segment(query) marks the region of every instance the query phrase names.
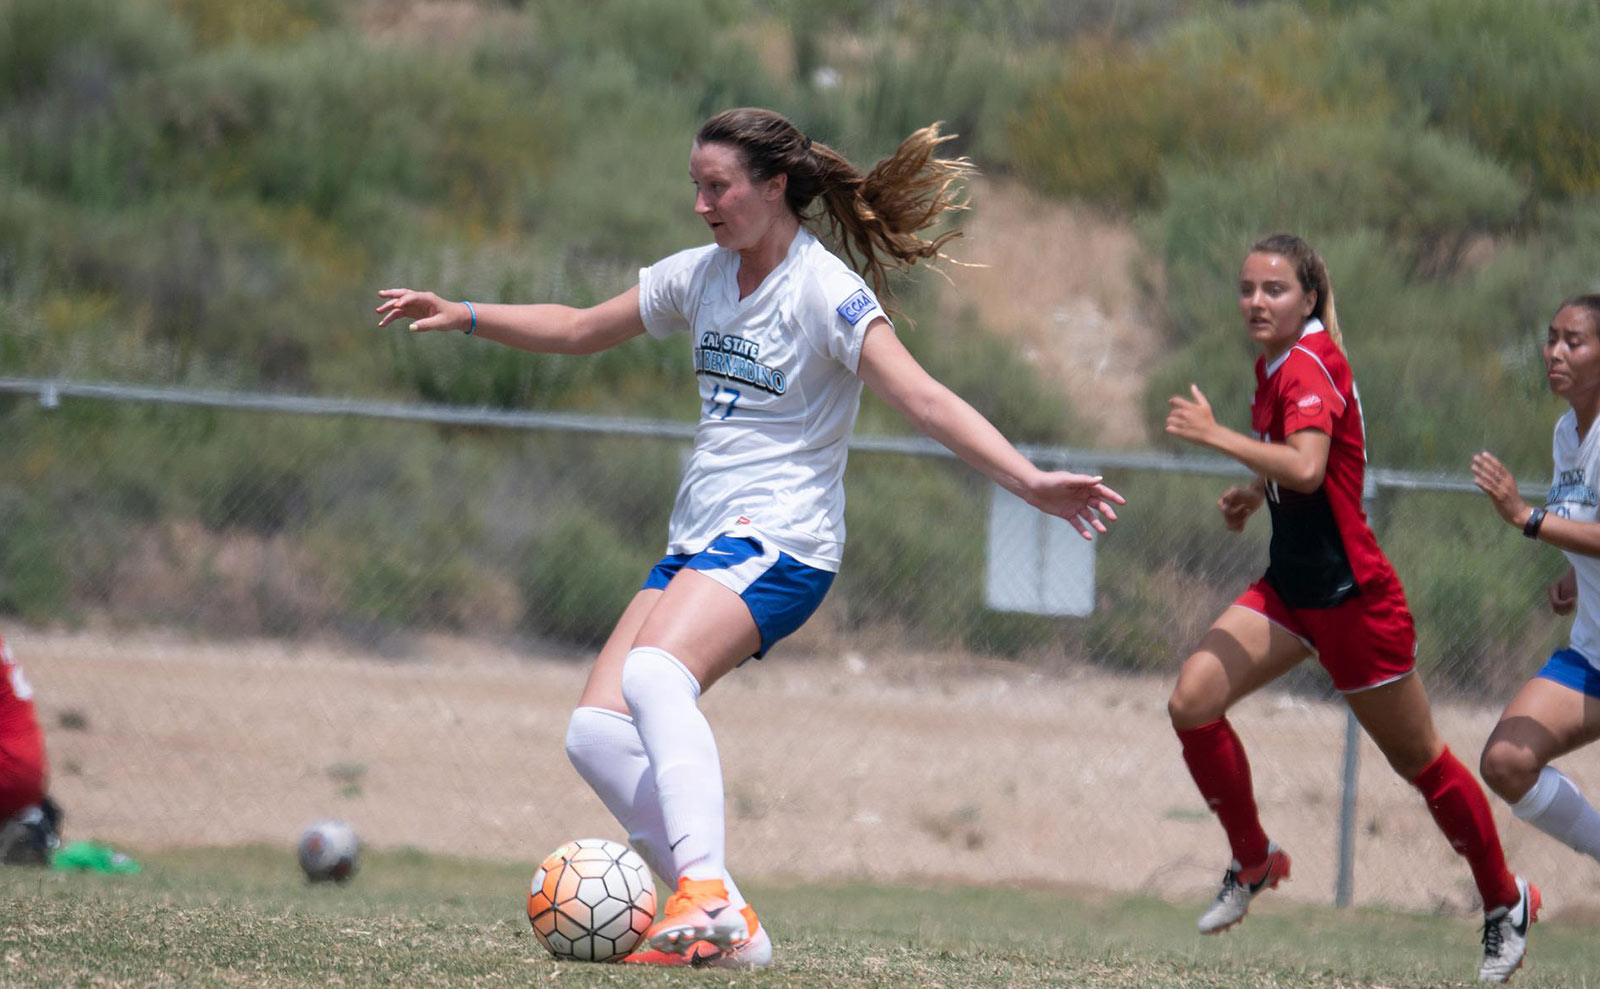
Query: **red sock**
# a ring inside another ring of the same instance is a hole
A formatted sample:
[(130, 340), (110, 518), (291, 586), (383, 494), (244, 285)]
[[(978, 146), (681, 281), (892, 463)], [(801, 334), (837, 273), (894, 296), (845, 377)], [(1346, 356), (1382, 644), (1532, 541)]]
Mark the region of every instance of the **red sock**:
[(1435, 821), (1457, 852), (1467, 859), (1486, 911), (1516, 903), (1520, 899), (1514, 876), (1508, 869), (1488, 802), (1476, 780), (1447, 747), (1440, 756), (1411, 782), (1422, 794)]
[(1199, 727), (1177, 731), (1186, 764), (1208, 806), (1218, 817), (1227, 835), (1233, 856), (1245, 869), (1265, 861), (1268, 854), (1268, 839), (1260, 824), (1254, 797), (1250, 768), (1242, 743), (1227, 720), (1223, 718)]

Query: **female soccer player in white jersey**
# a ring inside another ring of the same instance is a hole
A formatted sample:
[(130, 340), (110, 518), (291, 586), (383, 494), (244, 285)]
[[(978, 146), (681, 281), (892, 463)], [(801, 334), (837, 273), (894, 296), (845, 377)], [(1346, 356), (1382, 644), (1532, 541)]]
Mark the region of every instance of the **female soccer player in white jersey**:
[(1088, 539), (1124, 500), (1096, 477), (1040, 470), (1019, 453), (982, 415), (927, 374), (901, 344), (872, 287), (818, 241), (806, 222), (825, 218), (844, 253), (881, 284), (886, 271), (938, 256), (950, 233), (929, 242), (917, 233), (958, 205), (950, 190), (970, 170), (966, 162), (934, 157), (941, 138), (933, 127), (920, 130), (866, 174), (771, 111), (746, 108), (722, 112), (701, 125), (688, 156), (696, 212), (708, 224), (714, 243), (677, 253), (641, 271), (638, 286), (586, 310), (554, 305), (474, 305), (406, 289), (383, 290), (380, 325), (410, 317), (413, 330), (460, 330), (529, 351), (589, 354), (638, 336), (688, 333), (699, 384), (701, 415), (693, 451), (671, 516), (667, 549), (602, 648), (569, 726), (568, 755), (656, 872), (678, 886), (634, 961), (760, 967), (771, 960), (770, 939), (725, 869), (724, 794), (716, 744), (696, 701), (720, 678), (798, 628), (816, 609), (840, 565), (844, 538), (842, 474), (863, 383), (925, 433), (1029, 504), (1068, 520)]
[(1552, 610), (1561, 615), (1577, 610), (1568, 648), (1558, 650), (1509, 703), (1486, 744), (1479, 769), (1488, 785), (1511, 805), (1515, 815), (1579, 851), (1600, 861), (1600, 813), (1551, 761), (1600, 738), (1600, 514), (1600, 431), (1593, 428), (1600, 413), (1600, 295), (1577, 296), (1562, 303), (1547, 331), (1543, 357), (1550, 389), (1572, 406), (1556, 423), (1553, 440), (1554, 477), (1544, 507), (1531, 508), (1519, 495), (1515, 478), (1495, 456), (1484, 451), (1472, 459), (1474, 483), (1490, 497), (1498, 514), (1529, 537), (1562, 549), (1570, 564), (1568, 571), (1547, 589)]
[(1229, 488), (1217, 502), (1228, 530), (1239, 531), (1265, 500), (1273, 526), (1267, 572), (1219, 616), (1183, 665), (1168, 708), (1191, 774), (1225, 831), (1234, 856), (1217, 897), (1198, 921), (1201, 933), (1218, 933), (1243, 919), (1253, 896), (1290, 876), (1290, 858), (1261, 829), (1244, 748), (1225, 716), (1231, 706), (1314, 652), (1394, 770), (1420, 790), (1438, 826), (1470, 866), (1486, 910), (1480, 980), (1503, 981), (1521, 964), (1528, 925), (1540, 906), (1539, 891), (1508, 871), (1487, 800), (1477, 782), (1437, 736), (1424, 688), (1415, 672), (1415, 632), (1401, 584), (1369, 528), (1361, 502), (1366, 458), (1362, 412), (1335, 318), (1332, 287), (1323, 260), (1299, 237), (1280, 233), (1255, 243), (1241, 267), (1238, 302), (1248, 333), (1263, 351), (1257, 361), (1250, 436), (1219, 425), (1199, 388), (1170, 400), (1166, 432), (1233, 457), (1257, 475), (1251, 484)]

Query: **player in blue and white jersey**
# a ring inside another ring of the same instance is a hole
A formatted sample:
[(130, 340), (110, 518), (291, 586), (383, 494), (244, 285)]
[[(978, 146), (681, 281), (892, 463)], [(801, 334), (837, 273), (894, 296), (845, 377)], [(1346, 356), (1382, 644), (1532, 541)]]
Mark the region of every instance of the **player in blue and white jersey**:
[[(414, 331), (459, 330), (530, 351), (589, 355), (638, 336), (688, 334), (702, 407), (692, 455), (672, 513), (666, 550), (604, 644), (568, 727), (567, 753), (654, 870), (677, 889), (634, 961), (758, 967), (771, 962), (770, 938), (726, 871), (722, 773), (712, 730), (698, 708), (698, 697), (744, 660), (761, 656), (815, 612), (840, 565), (844, 540), (843, 470), (863, 383), (925, 433), (1006, 489), (1092, 538), (1124, 500), (1096, 477), (1036, 468), (977, 411), (926, 373), (903, 346), (877, 297), (887, 271), (938, 257), (951, 232), (928, 241), (918, 233), (959, 203), (952, 190), (971, 170), (967, 162), (935, 157), (943, 138), (933, 126), (918, 131), (864, 176), (840, 155), (771, 111), (748, 108), (722, 112), (701, 125), (688, 156), (696, 213), (706, 221), (715, 243), (682, 251), (641, 270), (638, 286), (593, 307), (472, 304), (400, 288), (381, 291), (380, 325), (409, 317)], [(806, 224), (824, 219), (845, 256), (872, 277), (873, 286), (821, 244)]]
[(1490, 496), (1499, 515), (1531, 538), (1560, 548), (1570, 563), (1568, 571), (1546, 589), (1552, 610), (1561, 616), (1577, 610), (1568, 647), (1556, 651), (1545, 665), (1511, 700), (1485, 745), (1480, 770), (1484, 781), (1511, 805), (1517, 817), (1600, 862), (1600, 812), (1551, 761), (1600, 738), (1600, 510), (1600, 431), (1594, 427), (1600, 415), (1600, 295), (1580, 295), (1563, 302), (1548, 328), (1543, 354), (1549, 388), (1572, 406), (1556, 423), (1553, 439), (1554, 478), (1543, 507), (1531, 507), (1520, 497), (1514, 476), (1496, 457), (1484, 451), (1472, 459), (1475, 484)]

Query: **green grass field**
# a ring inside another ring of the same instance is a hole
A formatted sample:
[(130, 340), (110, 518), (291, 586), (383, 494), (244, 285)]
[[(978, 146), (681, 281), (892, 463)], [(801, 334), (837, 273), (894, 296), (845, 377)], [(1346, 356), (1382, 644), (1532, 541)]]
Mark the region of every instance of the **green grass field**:
[[(777, 962), (771, 970), (751, 973), (667, 970), (555, 962), (533, 940), (523, 910), (531, 865), (460, 861), (405, 851), (369, 854), (358, 877), (343, 887), (307, 885), (286, 849), (250, 848), (149, 854), (141, 875), (110, 877), (0, 868), (0, 986), (654, 986), (680, 984), (771, 986), (1108, 987), (1429, 987), (1472, 984), (1478, 944), (1470, 921), (1368, 910), (1336, 911), (1263, 900), (1246, 924), (1226, 936), (1204, 939), (1192, 933), (1196, 904), (1176, 906), (1153, 899), (994, 889), (753, 885), (748, 890), (777, 942)], [(1592, 923), (1557, 919), (1537, 924), (1529, 963), (1513, 982), (1523, 986), (1600, 986), (1600, 956)]]

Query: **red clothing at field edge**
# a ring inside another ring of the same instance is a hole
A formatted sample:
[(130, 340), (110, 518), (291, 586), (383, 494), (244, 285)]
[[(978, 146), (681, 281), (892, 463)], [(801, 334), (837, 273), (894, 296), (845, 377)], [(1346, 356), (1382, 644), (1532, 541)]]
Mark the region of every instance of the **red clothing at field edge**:
[(47, 766), (42, 736), (36, 717), (31, 688), (13, 658), (8, 646), (0, 639), (0, 819), (7, 818), (24, 808), (38, 803), (46, 793)]
[[(1289, 491), (1269, 482), (1267, 495), (1273, 504), (1275, 552), (1272, 569), (1281, 569), (1286, 555), (1321, 542), (1337, 542), (1328, 548), (1335, 552), (1341, 547), (1351, 575), (1362, 593), (1397, 590), (1399, 581), (1367, 523), (1362, 501), (1366, 462), (1364, 427), (1359, 398), (1348, 361), (1327, 332), (1316, 328), (1308, 332), (1271, 368), (1263, 355), (1255, 364), (1257, 389), (1252, 402), (1251, 427), (1257, 438), (1282, 444), (1290, 434), (1311, 428), (1329, 435), (1330, 444), (1323, 486), (1310, 495)], [(1295, 510), (1297, 504), (1324, 499), (1338, 533), (1279, 531), (1300, 524), (1318, 527), (1317, 514)], [(1296, 599), (1296, 588), (1274, 579), (1274, 584), (1291, 607), (1324, 606), (1338, 602)], [(1322, 587), (1330, 595), (1336, 589)]]

